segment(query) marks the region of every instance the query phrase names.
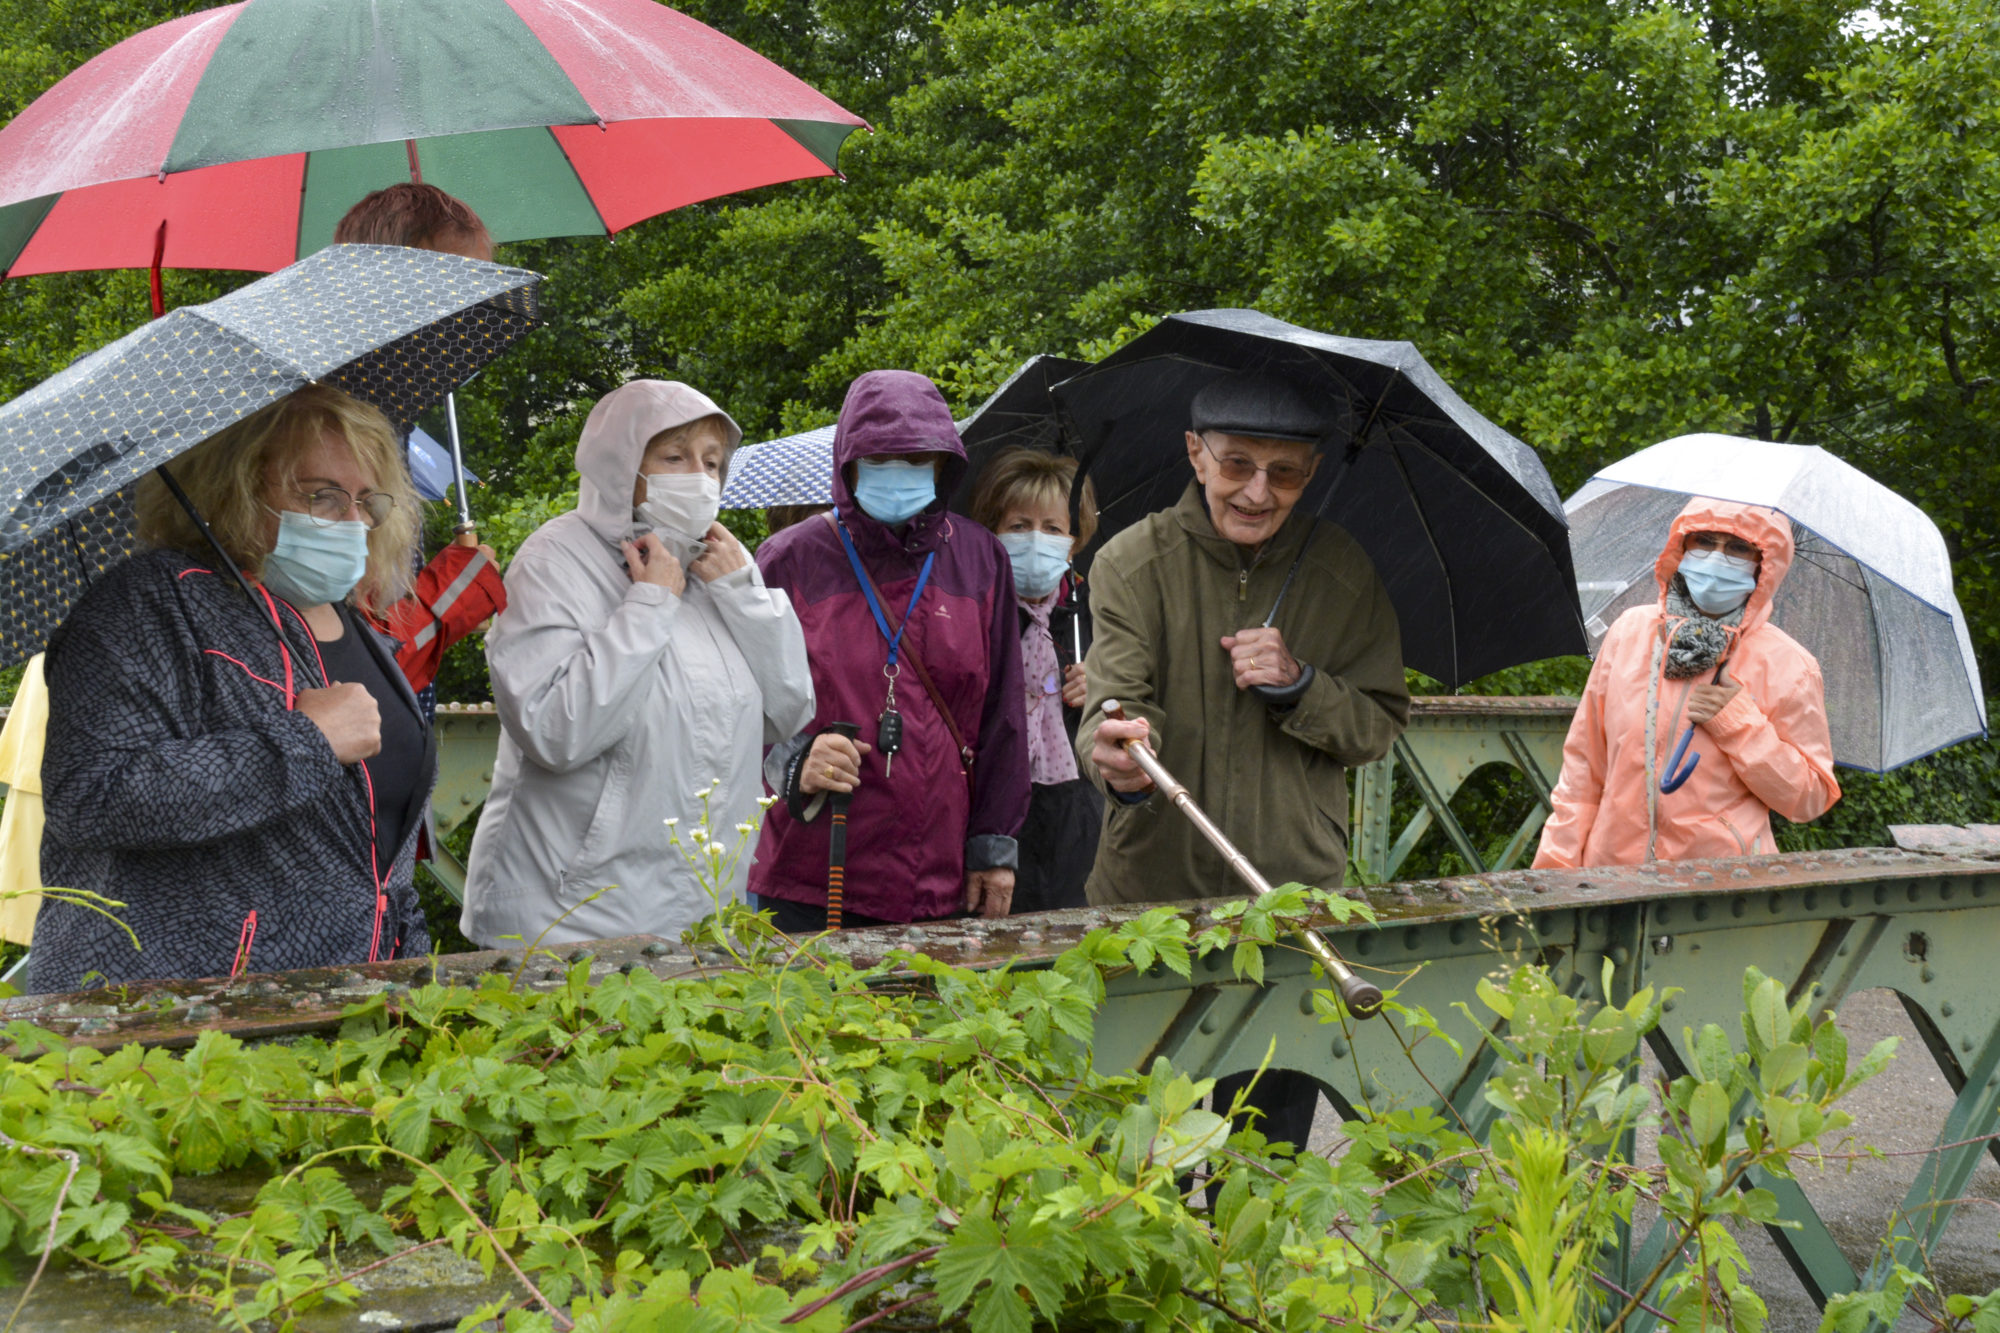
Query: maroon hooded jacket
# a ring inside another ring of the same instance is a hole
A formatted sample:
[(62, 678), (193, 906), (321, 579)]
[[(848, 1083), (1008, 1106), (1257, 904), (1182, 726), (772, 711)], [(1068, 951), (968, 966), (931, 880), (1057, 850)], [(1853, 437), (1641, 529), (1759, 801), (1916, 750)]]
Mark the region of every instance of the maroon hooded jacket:
[[(856, 378), (847, 395), (833, 442), (835, 509), (881, 595), (892, 633), (902, 621), (926, 554), (936, 552), (932, 573), (905, 631), (896, 700), (905, 735), (887, 777), (880, 751), (866, 753), (849, 812), (845, 907), (856, 914), (896, 921), (930, 920), (961, 912), (967, 871), (1016, 866), (1015, 837), (1027, 811), (1030, 791), (1016, 600), (1005, 550), (990, 531), (944, 507), (968, 466), (947, 403), (928, 378), (906, 371), (874, 371)], [(834, 526), (823, 515), (787, 528), (764, 542), (756, 556), (767, 585), (786, 590), (803, 626), (818, 708), (789, 753), (835, 721), (857, 723), (860, 740), (873, 745), (885, 700), (887, 648)], [(813, 905), (826, 901), (830, 819), (821, 809), (802, 821), (781, 800), (766, 817), (748, 888), (761, 896)], [(854, 499), (846, 471), (855, 458), (941, 452), (937, 500), (898, 531), (867, 516)], [(970, 788), (951, 735), (908, 658), (913, 651), (925, 665), (975, 756)]]

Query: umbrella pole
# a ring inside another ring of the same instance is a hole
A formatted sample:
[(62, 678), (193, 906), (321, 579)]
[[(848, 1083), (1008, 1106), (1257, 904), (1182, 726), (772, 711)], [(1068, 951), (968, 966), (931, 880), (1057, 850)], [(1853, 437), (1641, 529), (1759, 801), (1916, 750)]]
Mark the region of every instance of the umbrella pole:
[(176, 500), (200, 532), (224, 566), (254, 604), (260, 602), (257, 591), (214, 534), (176, 478), (162, 465), (155, 469)]
[(460, 434), (455, 405), (455, 392), (448, 392), (445, 401), (459, 520), (454, 531), (461, 535), (476, 533), (476, 526), (470, 514), (466, 476), (463, 462)]
[[(1156, 787), (1222, 855), (1230, 867), (1254, 893), (1261, 895), (1272, 891), (1272, 886), (1193, 800), (1188, 790), (1171, 775), (1147, 744), (1137, 739), (1124, 742), (1124, 748)], [(1385, 999), (1380, 989), (1353, 972), (1316, 930), (1308, 928), (1299, 932), (1297, 937), (1322, 965), (1350, 1012), (1361, 1020), (1378, 1014)], [(1122, 707), (1116, 700), (1106, 700), (1102, 709), (1105, 717), (1120, 721), (1126, 720)]]
[(1334, 497), (1338, 492), (1361, 449), (1361, 445), (1358, 438), (1350, 443), (1342, 458), (1334, 477), (1313, 515), (1313, 524), (1292, 563), (1262, 627), (1267, 629), (1272, 626), (1295, 579)]
[(258, 592), (220, 542), (181, 486), (163, 464), (155, 470), (169, 490), (208, 543), (224, 567), (234, 578), (254, 606), (264, 605), (278, 638), (281, 652), (288, 651), (285, 639), (283, 625), (270, 603), (260, 597)]

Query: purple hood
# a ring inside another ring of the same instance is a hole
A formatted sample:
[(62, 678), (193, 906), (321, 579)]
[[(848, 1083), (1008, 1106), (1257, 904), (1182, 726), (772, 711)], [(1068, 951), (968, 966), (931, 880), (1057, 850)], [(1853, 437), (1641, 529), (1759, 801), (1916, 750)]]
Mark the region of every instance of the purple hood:
[[(833, 496), (836, 508), (861, 546), (899, 546), (907, 550), (927, 549), (935, 544), (946, 515), (946, 503), (963, 479), (969, 465), (950, 408), (932, 380), (913, 371), (880, 370), (864, 373), (849, 386), (833, 440)], [(904, 455), (936, 451), (946, 455), (939, 468), (937, 499), (910, 523), (902, 541), (897, 541), (892, 531), (860, 510), (849, 482), (849, 464), (862, 457)]]

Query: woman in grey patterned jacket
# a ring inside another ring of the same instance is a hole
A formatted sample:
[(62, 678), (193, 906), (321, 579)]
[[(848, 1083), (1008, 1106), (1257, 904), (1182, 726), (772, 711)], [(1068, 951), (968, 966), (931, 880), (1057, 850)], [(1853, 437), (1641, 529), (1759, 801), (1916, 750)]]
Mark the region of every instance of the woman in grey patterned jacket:
[(92, 891), (126, 904), (118, 913), (139, 937), (139, 953), (116, 923), (71, 904), (44, 903), (27, 978), (31, 990), (365, 962), (428, 951), (428, 937), (412, 883), (414, 844), (435, 771), (435, 744), (388, 646), (356, 611), (399, 597), (409, 572), (419, 513), (391, 425), (374, 409), (331, 389), (313, 385), (231, 427), (169, 465), (256, 592), (249, 598), (155, 475), (142, 481), (136, 501), (141, 537), (156, 548), (120, 564), (86, 593), (47, 649), (50, 721), (42, 773), (46, 820), (41, 862), (46, 883)]

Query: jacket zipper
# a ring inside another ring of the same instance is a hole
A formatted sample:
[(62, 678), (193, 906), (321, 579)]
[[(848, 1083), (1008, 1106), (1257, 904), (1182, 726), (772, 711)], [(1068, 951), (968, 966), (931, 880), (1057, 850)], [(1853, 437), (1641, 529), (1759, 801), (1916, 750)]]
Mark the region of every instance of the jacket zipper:
[(1238, 598), (1239, 603), (1247, 602), (1247, 593), (1249, 574), (1249, 568), (1239, 566), (1239, 575)]

